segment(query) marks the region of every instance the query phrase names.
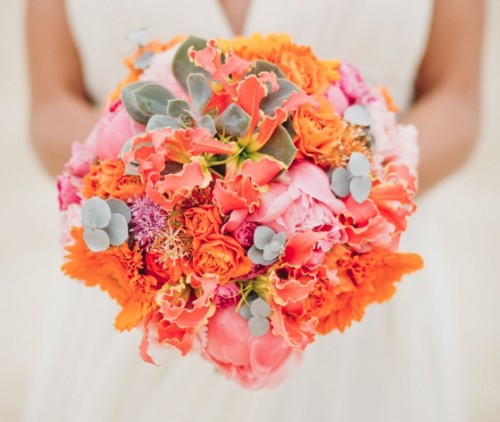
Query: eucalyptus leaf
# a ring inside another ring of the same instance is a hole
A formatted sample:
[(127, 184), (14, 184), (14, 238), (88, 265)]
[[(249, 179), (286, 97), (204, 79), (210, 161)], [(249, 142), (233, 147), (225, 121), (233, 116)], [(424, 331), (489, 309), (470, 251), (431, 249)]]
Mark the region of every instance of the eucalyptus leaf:
[(275, 131), (268, 141), (259, 151), (260, 153), (268, 155), (276, 159), (281, 162), (287, 167), (291, 165), (295, 157), (297, 150), (288, 132), (281, 124)]
[(250, 116), (236, 104), (232, 102), (224, 111), (224, 112), (215, 119), (215, 126), (219, 132), (230, 136), (243, 137), (247, 134), (251, 120)]
[(188, 91), (192, 101), (192, 110), (196, 116), (201, 116), (204, 112), (206, 107), (213, 95), (212, 90), (207, 80), (203, 74), (197, 73), (188, 75), (187, 80)]
[(266, 261), (263, 257), (263, 251), (259, 249), (254, 245), (249, 249), (247, 253), (247, 257), (255, 264), (260, 265), (269, 265), (270, 263)]
[(282, 106), (283, 102), (287, 100), (294, 92), (300, 91), (298, 87), (286, 79), (280, 78), (278, 80), (279, 90), (271, 93), (263, 99), (260, 105), (260, 109), (263, 110), (266, 115), (271, 116), (275, 115), (275, 109)]
[(127, 204), (123, 201), (117, 199), (111, 198), (106, 201), (110, 209), (112, 214), (121, 214), (126, 220), (127, 224), (130, 222), (131, 218), (131, 211)]
[(362, 154), (358, 152), (355, 152), (351, 154), (347, 168), (349, 172), (350, 172), (352, 176), (365, 176), (369, 175), (370, 169), (370, 163), (367, 157)]
[(116, 213), (117, 214), (112, 214), (110, 222), (108, 226), (104, 230), (109, 237), (110, 244), (114, 246), (118, 246), (122, 244), (127, 240), (129, 236), (128, 229), (128, 225), (126, 219), (123, 215)]
[(83, 238), (85, 243), (89, 249), (93, 252), (101, 252), (106, 250), (110, 247), (110, 242), (108, 234), (104, 230), (100, 229), (84, 229)]
[(361, 105), (352, 105), (346, 109), (343, 116), (345, 120), (354, 125), (368, 127), (371, 125), (371, 120), (366, 108)]
[(348, 196), (350, 192), (350, 183), (351, 177), (350, 173), (346, 170), (342, 168), (337, 168), (332, 172), (331, 184), (331, 188), (334, 193), (340, 198), (344, 198)]
[(250, 308), (251, 313), (253, 316), (266, 318), (270, 316), (271, 312), (271, 309), (269, 305), (266, 301), (259, 297), (251, 303)]
[(245, 304), (239, 309), (239, 313), (245, 320), (249, 320), (252, 316), (250, 309), (251, 308), (247, 305)]
[(95, 229), (100, 229), (105, 227), (108, 225), (111, 218), (111, 212), (110, 208), (106, 202), (102, 199), (96, 196), (90, 199), (83, 204), (82, 209), (82, 224), (84, 228)]
[(151, 131), (165, 128), (169, 127), (174, 130), (182, 128), (177, 118), (175, 118), (168, 116), (158, 114), (151, 117), (148, 122), (146, 129), (147, 131)]
[(351, 180), (350, 185), (350, 190), (352, 197), (356, 202), (360, 204), (364, 202), (368, 198), (372, 186), (372, 182), (370, 176), (361, 176), (359, 177), (355, 177)]
[(183, 114), (190, 111), (190, 106), (188, 102), (184, 100), (178, 99), (173, 99), (168, 102), (167, 109), (167, 115), (171, 117), (177, 118), (181, 116)]
[(191, 47), (196, 51), (204, 49), (207, 44), (207, 40), (192, 36), (191, 36), (183, 42), (179, 47), (174, 57), (172, 65), (173, 73), (176, 79), (183, 88), (187, 91), (187, 81), (188, 75), (195, 73), (201, 73), (208, 77), (209, 77), (209, 73), (200, 67), (195, 65), (189, 58), (188, 51)]
[(253, 316), (255, 317), (251, 317), (248, 321), (248, 326), (250, 331), (254, 336), (258, 337), (266, 335), (270, 329), (270, 323), (268, 319), (267, 318), (257, 317)]
[(264, 247), (272, 241), (275, 234), (275, 231), (269, 227), (265, 226), (258, 226), (255, 231), (254, 234), (254, 245), (258, 248), (262, 250), (264, 249)]

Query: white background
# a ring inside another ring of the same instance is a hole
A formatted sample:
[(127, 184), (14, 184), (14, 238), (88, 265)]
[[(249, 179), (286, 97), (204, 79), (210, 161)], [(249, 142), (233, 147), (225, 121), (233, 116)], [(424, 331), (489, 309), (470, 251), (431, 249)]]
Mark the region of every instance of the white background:
[[(54, 182), (44, 175), (31, 152), (27, 136), (27, 88), (21, 0), (0, 0), (0, 276), (0, 420), (7, 422), (20, 419), (31, 370), (39, 350), (39, 331), (41, 326), (44, 306), (50, 292), (50, 280), (56, 280), (60, 255), (58, 246), (57, 202)], [(490, 0), (489, 22), (483, 83), (484, 99), (484, 120), (480, 144), (466, 167), (444, 183), (431, 194), (435, 217), (443, 226), (449, 237), (449, 251), (455, 258), (455, 278), (446, 282), (451, 284), (459, 318), (465, 354), (466, 386), (469, 421), (492, 422), (500, 420), (500, 168), (500, 0)]]

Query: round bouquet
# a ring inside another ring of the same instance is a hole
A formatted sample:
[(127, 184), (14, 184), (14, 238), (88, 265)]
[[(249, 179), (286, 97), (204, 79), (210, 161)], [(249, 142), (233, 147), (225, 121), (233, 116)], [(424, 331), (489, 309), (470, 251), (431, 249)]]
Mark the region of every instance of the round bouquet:
[(58, 182), (67, 256), (62, 270), (71, 277), (106, 291), (122, 308), (115, 321), (117, 330), (143, 329), (140, 356), (146, 361), (155, 363), (157, 352), (174, 348), (184, 355), (194, 351), (216, 366), (222, 374), (251, 389), (276, 386), (284, 377), (289, 367), (317, 337), (336, 329), (341, 331), (362, 318), (367, 305), (389, 299), (402, 276), (422, 267), (420, 256), (398, 252), (399, 240), (415, 207), (417, 149), (415, 128), (397, 124), (395, 106), (385, 89), (371, 87), (351, 64), (319, 60), (307, 46), (295, 45), (287, 35), (256, 36), (208, 41), (193, 37), (179, 37), (165, 44), (158, 42), (143, 44), (126, 62), (130, 74), (109, 97), (97, 125), (84, 144), (74, 144), (72, 156)]

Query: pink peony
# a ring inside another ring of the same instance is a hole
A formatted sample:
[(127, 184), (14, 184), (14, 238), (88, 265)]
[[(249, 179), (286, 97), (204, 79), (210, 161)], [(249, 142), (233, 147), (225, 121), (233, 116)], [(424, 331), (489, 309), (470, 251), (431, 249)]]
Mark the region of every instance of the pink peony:
[(174, 48), (161, 53), (156, 54), (152, 60), (149, 68), (144, 71), (139, 80), (152, 81), (161, 84), (171, 92), (176, 98), (182, 98), (186, 96), (186, 94), (181, 86), (173, 75), (172, 66), (172, 62), (177, 50), (178, 49)]
[(66, 172), (57, 178), (58, 199), (59, 203), (59, 209), (62, 211), (66, 211), (70, 205), (75, 204), (80, 204), (81, 200), (79, 193), (82, 183), (81, 179), (70, 174)]
[(265, 335), (260, 337), (253, 336), (249, 330), (247, 321), (236, 312), (236, 306), (233, 305), (219, 310), (208, 322), (206, 337), (201, 353), (205, 359), (215, 364), (224, 376), (231, 379), (236, 379), (243, 387), (254, 390), (262, 388), (272, 388), (278, 385), (287, 375), (292, 358), (300, 359), (302, 351), (283, 346), (283, 339), (269, 332)]
[(333, 84), (327, 92), (327, 98), (333, 108), (335, 112), (342, 116), (343, 116), (344, 112), (349, 106), (349, 101), (347, 97), (337, 84)]
[(351, 103), (357, 103), (366, 104), (373, 101), (383, 101), (381, 95), (375, 88), (368, 84), (366, 82), (357, 68), (348, 63), (343, 63), (340, 68), (340, 76), (341, 74), (340, 86), (344, 94), (350, 99)]
[(98, 122), (87, 139), (86, 144), (91, 151), (96, 154), (100, 160), (104, 160), (108, 159), (113, 160), (117, 159), (120, 152), (124, 144), (132, 137), (140, 133), (144, 132), (145, 128), (131, 119), (121, 101), (122, 100), (118, 100), (110, 104), (109, 108), (101, 116)]
[[(338, 215), (344, 212), (345, 208), (343, 203), (337, 199), (331, 190), (327, 176), (320, 168), (307, 161), (299, 161), (291, 167), (279, 181), (271, 183), (268, 191), (262, 194), (260, 207), (250, 216), (251, 220), (267, 226), (278, 232), (285, 232), (287, 239), (291, 239), (298, 233), (308, 233), (308, 238), (296, 243), (307, 244), (308, 239), (312, 241), (313, 245), (308, 245), (321, 255), (328, 250), (335, 244), (345, 241), (345, 235), (342, 225), (338, 219)], [(322, 261), (316, 257), (315, 262)]]

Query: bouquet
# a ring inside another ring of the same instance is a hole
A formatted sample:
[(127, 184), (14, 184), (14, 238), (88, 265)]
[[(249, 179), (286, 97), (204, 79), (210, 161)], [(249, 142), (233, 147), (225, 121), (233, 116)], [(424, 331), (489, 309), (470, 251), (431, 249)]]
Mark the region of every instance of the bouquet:
[(368, 304), (389, 300), (402, 276), (423, 267), (419, 255), (398, 252), (399, 241), (415, 208), (417, 149), (415, 127), (397, 124), (396, 108), (386, 89), (370, 86), (350, 63), (319, 60), (308, 47), (295, 44), (287, 35), (254, 35), (248, 38), (207, 41), (194, 37), (178, 37), (167, 43), (154, 42), (143, 44), (125, 61), (130, 73), (109, 97), (99, 121), (85, 143), (74, 143), (71, 157), (58, 181), (60, 207), (64, 223), (63, 242), (67, 251), (63, 272), (69, 276), (106, 291), (122, 308), (115, 321), (117, 330), (143, 329), (140, 357), (149, 363), (159, 362), (161, 352), (174, 348), (184, 355), (194, 351), (216, 366), (221, 373), (249, 389), (272, 388), (282, 381), (291, 365), (318, 336), (344, 329), (361, 320)]

